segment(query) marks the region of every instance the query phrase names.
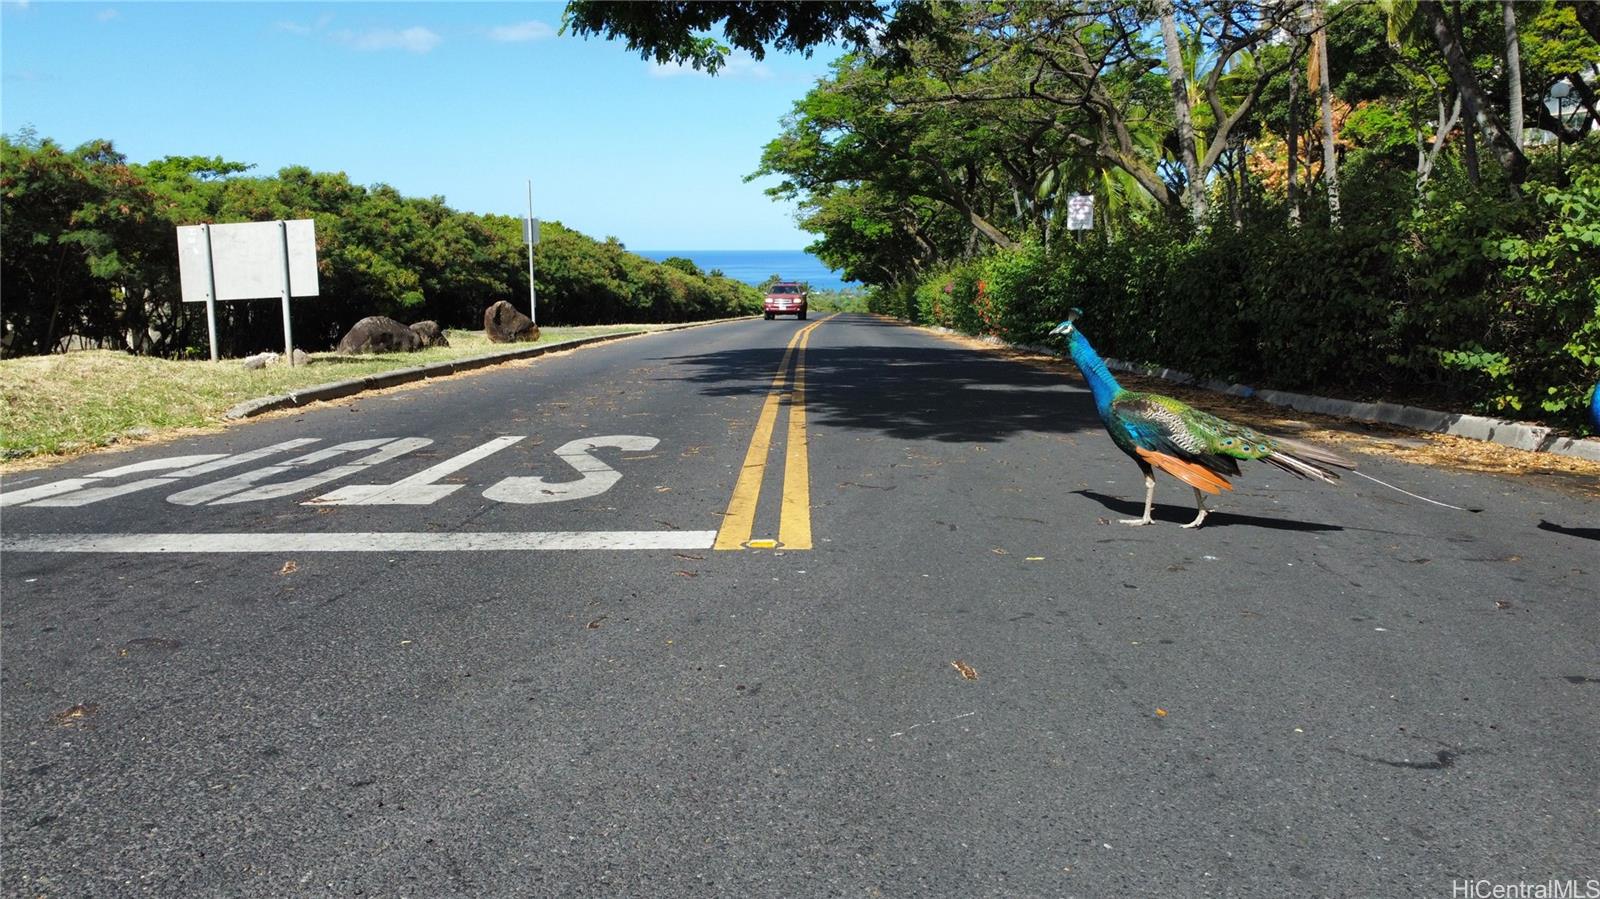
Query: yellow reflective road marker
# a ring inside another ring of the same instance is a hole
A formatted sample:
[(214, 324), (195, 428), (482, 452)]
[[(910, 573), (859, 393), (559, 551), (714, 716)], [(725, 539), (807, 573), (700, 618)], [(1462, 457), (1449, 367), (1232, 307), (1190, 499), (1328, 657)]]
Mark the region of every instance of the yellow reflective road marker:
[[(771, 541), (751, 541), (755, 517), (778, 411), (785, 392), (791, 360), (798, 346), (802, 357), (810, 332), (834, 316), (829, 317), (803, 328), (789, 342), (758, 418), (753, 436), (714, 544), (716, 550), (739, 550), (747, 547), (770, 548)], [(811, 549), (809, 514), (809, 476), (805, 456), (803, 407), (792, 404), (786, 465), (791, 473), (786, 475), (784, 509), (780, 524), (789, 519), (793, 508), (801, 511), (795, 515), (804, 519), (786, 530), (780, 529), (780, 541), (787, 544), (786, 534), (803, 539), (803, 546), (793, 547)], [(795, 481), (793, 474), (797, 452), (800, 460), (801, 480)], [(795, 411), (800, 410), (799, 440), (795, 439)], [(795, 501), (790, 502), (791, 482), (796, 485), (794, 489), (803, 491)]]

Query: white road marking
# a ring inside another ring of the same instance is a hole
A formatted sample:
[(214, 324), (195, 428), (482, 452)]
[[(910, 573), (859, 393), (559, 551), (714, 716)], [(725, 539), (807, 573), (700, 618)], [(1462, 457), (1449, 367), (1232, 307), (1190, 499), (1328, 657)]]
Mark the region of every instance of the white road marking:
[[(169, 495), (166, 500), (177, 505), (224, 505), (280, 498), (316, 488), (400, 457), (433, 442), (427, 437), (365, 439), (342, 443)], [(181, 480), (244, 464), (317, 442), (319, 438), (298, 438), (240, 454), (202, 454), (147, 460), (98, 473), (0, 493), (0, 505), (77, 507), (176, 483)], [(504, 478), (484, 491), (485, 499), (516, 504), (540, 504), (589, 498), (606, 492), (619, 482), (623, 474), (591, 454), (599, 448), (639, 452), (655, 449), (659, 438), (635, 435), (612, 435), (572, 440), (555, 450), (555, 455), (578, 472), (578, 480), (554, 483), (538, 476)], [(307, 505), (426, 505), (450, 495), (465, 485), (435, 482), (526, 438), (518, 435), (500, 436), (418, 473), (389, 484), (354, 484), (313, 498)], [(371, 449), (371, 454), (305, 477), (278, 483), (264, 483), (345, 455)], [(160, 475), (107, 486), (108, 479), (148, 472), (166, 472)]]
[(171, 484), (180, 479), (196, 476), (255, 461), (261, 458), (317, 442), (319, 438), (298, 438), (237, 455), (219, 455), (215, 454), (184, 456), (153, 460), (121, 467), (89, 476), (88, 484), (126, 474), (175, 468), (182, 468), (162, 477), (142, 479), (125, 484), (74, 491), (63, 497), (45, 499), (32, 503), (32, 507), (76, 507), (152, 488)]
[[(430, 438), (374, 438), (343, 443), (276, 464), (246, 472), (220, 481), (172, 494), (166, 500), (179, 505), (229, 504), (277, 498), (317, 487), (339, 478), (358, 473), (373, 465), (380, 464), (431, 443)], [(294, 469), (316, 464), (343, 454), (380, 447), (378, 451), (349, 463), (292, 481), (252, 488), (257, 482), (288, 473)]]
[(305, 505), (426, 505), (437, 501), (462, 488), (465, 485), (439, 485), (434, 482), (520, 441), (526, 437), (509, 435), (495, 438), (483, 444), (415, 474), (388, 485), (374, 484), (350, 485), (309, 500)]
[(8, 491), (0, 494), (0, 507), (19, 504), (73, 491), (96, 482), (94, 478), (85, 477), (62, 480), (20, 490)]
[(158, 459), (127, 465), (79, 478), (66, 479), (0, 495), (0, 506), (19, 504), (77, 490), (101, 480), (113, 478), (128, 474), (185, 467), (222, 458), (222, 454), (205, 454)]
[(0, 547), (9, 552), (74, 553), (202, 553), (417, 552), (680, 549), (709, 549), (715, 541), (716, 531), (642, 531), (454, 533), (412, 532), (291, 533), (249, 533), (53, 534), (7, 535), (0, 539)]
[(613, 447), (630, 451), (647, 451), (659, 444), (659, 438), (645, 436), (618, 435), (572, 440), (554, 452), (583, 476), (576, 481), (549, 484), (542, 476), (505, 478), (483, 492), (483, 497), (496, 501), (521, 504), (530, 504), (566, 501), (595, 496), (607, 491), (621, 479), (622, 474), (588, 453), (598, 447)]

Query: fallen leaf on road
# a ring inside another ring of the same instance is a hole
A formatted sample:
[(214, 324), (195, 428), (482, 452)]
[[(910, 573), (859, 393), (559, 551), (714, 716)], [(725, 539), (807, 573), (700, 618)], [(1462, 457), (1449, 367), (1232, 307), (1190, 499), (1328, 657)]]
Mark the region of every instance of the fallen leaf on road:
[(93, 703), (77, 704), (52, 716), (52, 721), (60, 727), (72, 727), (77, 726), (98, 712), (98, 705)]
[(1025, 559), (1027, 561), (1043, 561), (1046, 557), (1038, 556), (1030, 556)]
[(589, 629), (598, 629), (603, 621), (609, 616), (603, 615), (588, 622), (587, 627)]
[(674, 553), (674, 556), (681, 559), (692, 560), (704, 560), (704, 556), (681, 553)]
[(286, 575), (296, 572), (298, 569), (297, 562), (290, 560), (285, 562), (279, 573), (281, 575)]
[(1102, 525), (1109, 525), (1110, 523), (1109, 519), (1102, 517), (1096, 517), (1097, 524)]
[(1155, 711), (1155, 715), (1160, 718), (1164, 718), (1168, 714), (1166, 710), (1158, 707)]
[(693, 578), (698, 576), (698, 573), (684, 570), (679, 570), (674, 572), (678, 576), (688, 578)]
[(1496, 600), (1495, 605), (1497, 609), (1507, 609), (1511, 608), (1512, 604), (1510, 601), (1504, 600)]
[(1010, 554), (1005, 550), (1000, 548), (996, 548), (991, 550), (991, 552), (997, 555), (1005, 555)]
[(979, 676), (977, 671), (973, 667), (961, 660), (955, 660), (950, 663), (961, 675), (964, 679), (971, 680), (977, 680)]

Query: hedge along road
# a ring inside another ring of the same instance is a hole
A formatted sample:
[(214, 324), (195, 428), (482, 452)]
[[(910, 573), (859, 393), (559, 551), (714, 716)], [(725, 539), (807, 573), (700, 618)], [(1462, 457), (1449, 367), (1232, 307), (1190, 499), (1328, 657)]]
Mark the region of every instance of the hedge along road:
[(1594, 503), (1504, 480), (1372, 460), (1363, 467), (1406, 488), (1487, 512), (1469, 517), (1354, 484), (1334, 490), (1252, 470), (1199, 532), (1186, 532), (1188, 490), (1162, 482), (1155, 528), (1100, 523), (1138, 511), (1139, 472), (1111, 446), (1078, 384), (863, 315), (816, 322), (752, 321), (652, 336), (121, 453), (90, 457), (3, 483), (4, 894), (811, 895), (1104, 895), (1138, 893), (1445, 895), (1455, 878), (1586, 878), (1596, 871), (1597, 644)]

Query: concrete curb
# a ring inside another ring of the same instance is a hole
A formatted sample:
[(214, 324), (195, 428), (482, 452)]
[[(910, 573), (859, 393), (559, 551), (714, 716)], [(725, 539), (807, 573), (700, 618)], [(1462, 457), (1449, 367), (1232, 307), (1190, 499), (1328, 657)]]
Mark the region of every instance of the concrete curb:
[[(1294, 409), (1362, 421), (1383, 423), (1490, 442), (1528, 451), (1549, 453), (1600, 462), (1600, 438), (1573, 438), (1563, 436), (1546, 426), (1396, 404), (1355, 402), (1275, 390), (1260, 390), (1244, 385), (1199, 378), (1185, 372), (1108, 358), (1106, 362), (1110, 369), (1138, 374), (1242, 397), (1254, 397), (1265, 402)], [(1060, 357), (1063, 353), (1056, 348), (1037, 345), (1013, 345), (994, 339), (996, 343), (1025, 351)], [(949, 329), (937, 329), (954, 334)]]
[(239, 403), (223, 414), (225, 420), (236, 421), (273, 411), (302, 406), (314, 402), (338, 399), (370, 390), (382, 389), (429, 378), (459, 373), (517, 360), (538, 357), (548, 353), (635, 336), (662, 333), (750, 319), (754, 316), (741, 317), (691, 323), (650, 330), (637, 330), (575, 339), (388, 371), (357, 378), (306, 387), (287, 394), (257, 398)]

